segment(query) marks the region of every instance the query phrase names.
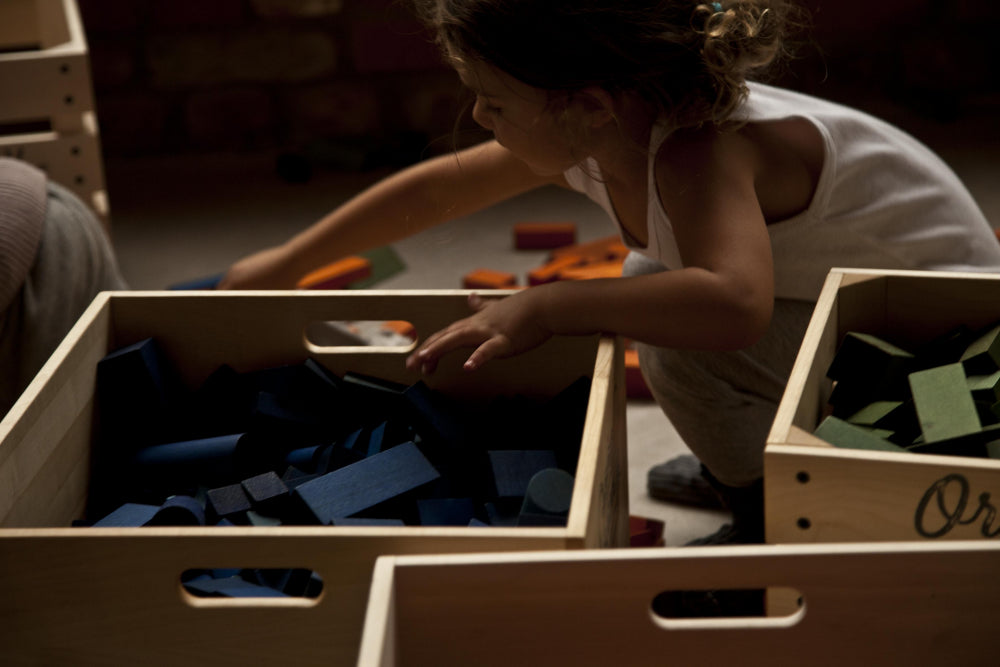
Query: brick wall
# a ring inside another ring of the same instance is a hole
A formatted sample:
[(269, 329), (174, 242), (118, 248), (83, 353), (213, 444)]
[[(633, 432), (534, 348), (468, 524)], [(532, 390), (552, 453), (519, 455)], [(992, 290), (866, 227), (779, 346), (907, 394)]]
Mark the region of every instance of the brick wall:
[(397, 0), (78, 0), (88, 41), (104, 151), (107, 157), (223, 151), (293, 152), (330, 166), (352, 168), (410, 161), (417, 155), (452, 150), (456, 123), (466, 98), (454, 73), (442, 63), (437, 51), (407, 7)]

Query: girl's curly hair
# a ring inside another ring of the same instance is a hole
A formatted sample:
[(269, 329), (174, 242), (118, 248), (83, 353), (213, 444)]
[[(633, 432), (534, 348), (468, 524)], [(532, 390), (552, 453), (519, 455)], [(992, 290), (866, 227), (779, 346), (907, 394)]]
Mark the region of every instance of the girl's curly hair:
[(724, 124), (747, 94), (746, 79), (759, 75), (783, 52), (787, 27), (796, 7), (786, 0), (722, 0), (720, 4), (681, 0), (413, 0), (419, 14), (434, 31), (439, 45), (453, 57), (481, 60), (530, 85), (556, 93), (570, 93), (595, 85), (613, 93), (637, 93), (657, 108), (673, 127), (697, 126), (706, 123)]

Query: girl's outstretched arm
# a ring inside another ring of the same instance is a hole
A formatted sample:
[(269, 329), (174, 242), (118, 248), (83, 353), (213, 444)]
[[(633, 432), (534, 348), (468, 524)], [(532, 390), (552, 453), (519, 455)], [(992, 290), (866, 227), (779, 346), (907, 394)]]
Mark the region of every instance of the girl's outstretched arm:
[(755, 190), (756, 173), (763, 166), (752, 145), (735, 133), (686, 143), (674, 141), (668, 158), (657, 163), (657, 177), (662, 201), (671, 219), (685, 268), (635, 277), (559, 282), (533, 287), (498, 301), (471, 300), (472, 314), (427, 338), (406, 362), (411, 370), (433, 371), (442, 355), (459, 348), (473, 348), (464, 366), (472, 371), (491, 359), (514, 355), (536, 346), (554, 334), (614, 333), (658, 346), (689, 349), (738, 349), (752, 344), (767, 328), (773, 308), (773, 272), (769, 236)]
[(440, 156), (407, 168), (373, 185), (283, 244), (255, 253), (236, 262), (225, 274), (218, 289), (291, 289), (307, 273), (335, 260), (396, 241), (438, 224), (474, 212), (531, 189), (560, 181), (534, 174), (527, 166), (493, 140), (456, 153)]

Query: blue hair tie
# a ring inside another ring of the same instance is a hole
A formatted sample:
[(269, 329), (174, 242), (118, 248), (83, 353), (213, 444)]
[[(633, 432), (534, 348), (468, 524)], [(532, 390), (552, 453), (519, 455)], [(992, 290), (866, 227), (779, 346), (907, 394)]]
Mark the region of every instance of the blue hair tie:
[(717, 2), (712, 2), (711, 5), (715, 12), (720, 14), (723, 10), (721, 3)]

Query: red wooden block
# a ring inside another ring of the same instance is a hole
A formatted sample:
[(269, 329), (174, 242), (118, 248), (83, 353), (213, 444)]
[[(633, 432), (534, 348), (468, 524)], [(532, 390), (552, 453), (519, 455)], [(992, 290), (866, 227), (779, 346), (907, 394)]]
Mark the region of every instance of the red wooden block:
[(630, 525), (630, 547), (645, 547), (664, 546), (664, 541), (662, 537), (664, 526), (662, 521), (631, 515), (629, 516)]
[(520, 250), (535, 249), (552, 249), (574, 244), (576, 239), (576, 225), (572, 222), (524, 222), (513, 225), (515, 248)]
[(366, 258), (357, 256), (350, 256), (327, 265), (309, 273), (298, 281), (297, 289), (343, 289), (352, 283), (370, 276), (372, 271), (371, 261)]
[(505, 289), (516, 286), (517, 282), (516, 276), (511, 273), (486, 269), (478, 269), (466, 274), (463, 278), (463, 287), (466, 289)]
[(633, 349), (625, 349), (625, 375), (626, 393), (628, 398), (652, 398), (652, 395), (645, 381), (640, 369), (637, 350)]

